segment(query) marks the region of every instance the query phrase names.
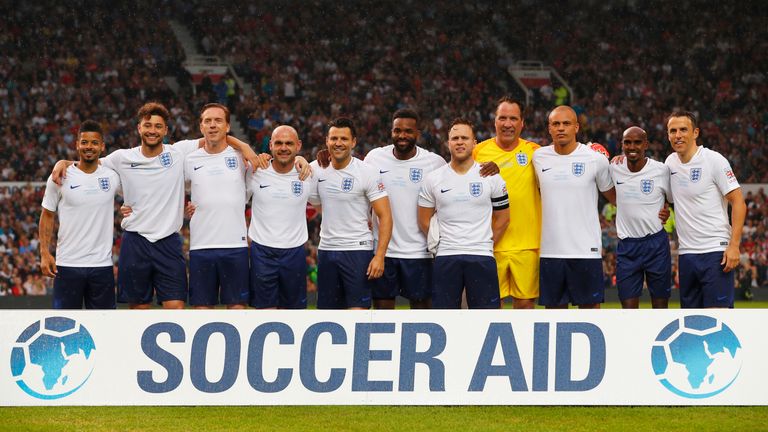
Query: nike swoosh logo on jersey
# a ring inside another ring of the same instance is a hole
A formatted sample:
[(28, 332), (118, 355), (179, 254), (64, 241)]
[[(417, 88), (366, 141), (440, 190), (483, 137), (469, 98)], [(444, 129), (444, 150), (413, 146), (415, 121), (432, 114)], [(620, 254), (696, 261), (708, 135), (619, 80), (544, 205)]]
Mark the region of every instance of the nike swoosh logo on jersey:
[(130, 163), (130, 167), (132, 168), (136, 167), (140, 165), (140, 163)]
[(453, 189), (441, 189), (441, 191), (440, 189), (441, 193), (445, 193)]
[(262, 184), (259, 185), (260, 189), (266, 188), (272, 186), (270, 185), (260, 185)]
[(677, 174), (677, 172), (671, 172), (671, 175), (673, 175)]
[(327, 180), (325, 179), (319, 179), (318, 182), (319, 184), (319, 182), (323, 182)]
[(192, 170), (196, 171), (204, 166), (197, 166), (192, 168), (194, 169)]
[(616, 184), (619, 185), (626, 183), (624, 182), (618, 182), (617, 180)]
[(383, 174), (389, 172), (389, 170), (380, 170), (380, 174)]
[(71, 184), (70, 189), (75, 189), (81, 186), (82, 185), (72, 185)]
[(549, 168), (544, 168), (543, 167), (542, 172), (545, 172), (552, 169), (551, 167)]

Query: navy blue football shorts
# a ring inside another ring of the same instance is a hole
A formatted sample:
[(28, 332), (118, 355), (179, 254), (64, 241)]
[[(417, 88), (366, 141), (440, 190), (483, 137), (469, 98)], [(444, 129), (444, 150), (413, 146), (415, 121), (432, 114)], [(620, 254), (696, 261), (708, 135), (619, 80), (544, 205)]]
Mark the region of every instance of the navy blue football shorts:
[(500, 296), (498, 278), (495, 259), (491, 256), (471, 255), (450, 255), (448, 256), (437, 256), (434, 261), (432, 296), (432, 308), (437, 309), (461, 309), (462, 292), (466, 289), (467, 306), (471, 309), (500, 309)]
[(53, 299), (53, 309), (82, 309), (84, 304), (86, 309), (116, 309), (115, 284), (113, 266), (93, 267), (73, 267), (57, 266), (57, 274), (54, 280)]
[(158, 303), (176, 300), (187, 301), (187, 281), (186, 264), (182, 249), (182, 238), (177, 232), (153, 243), (136, 232), (125, 231), (122, 237), (118, 267), (118, 302), (124, 303), (143, 304), (151, 303), (155, 293)]
[(640, 297), (642, 292), (644, 282), (646, 281), (651, 298), (670, 298), (672, 280), (671, 271), (671, 255), (667, 233), (663, 229), (659, 232), (640, 238), (627, 238), (619, 240), (616, 256), (616, 277), (619, 297), (622, 301), (627, 299)]
[(199, 249), (190, 251), (189, 294), (189, 304), (193, 306), (203, 306), (247, 304), (249, 297), (249, 260), (247, 247), (232, 248)]
[(252, 242), (250, 249), (250, 307), (259, 308), (305, 309), (307, 305), (307, 294), (306, 273), (307, 269), (306, 252), (303, 246), (285, 249), (268, 247)]
[(399, 295), (413, 301), (422, 301), (431, 298), (433, 259), (418, 259), (392, 258), (386, 257), (385, 262), (385, 269), (382, 277), (374, 280), (373, 293), (373, 299), (394, 299)]
[(372, 251), (362, 250), (344, 251), (318, 250), (318, 277), (317, 281), (318, 291), (317, 309), (345, 309), (354, 307), (365, 308), (370, 308), (372, 296), (372, 282), (368, 280), (367, 269), (374, 255)]
[(733, 308), (735, 284), (733, 271), (727, 273), (723, 271), (722, 259), (723, 251), (698, 254), (679, 254), (679, 271), (680, 299), (682, 308), (708, 308), (712, 307), (725, 308)]
[(598, 258), (542, 258), (540, 260), (540, 292), (539, 305), (552, 307), (570, 304), (577, 305), (603, 303), (604, 297), (602, 259)]

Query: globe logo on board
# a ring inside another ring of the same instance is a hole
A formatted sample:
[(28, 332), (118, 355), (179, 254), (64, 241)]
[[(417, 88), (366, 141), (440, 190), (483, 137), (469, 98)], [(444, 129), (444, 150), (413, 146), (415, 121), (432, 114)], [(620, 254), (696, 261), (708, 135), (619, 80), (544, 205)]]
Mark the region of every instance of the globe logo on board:
[(49, 400), (62, 398), (75, 392), (85, 384), (94, 369), (96, 349), (92, 336), (84, 326), (73, 319), (62, 317), (49, 317), (30, 324), (20, 335), (12, 347), (10, 359), (12, 375), (18, 386), (27, 394), (38, 399)]
[(660, 331), (653, 344), (651, 352), (651, 361), (653, 370), (660, 383), (672, 393), (685, 398), (700, 399), (711, 397), (724, 391), (734, 383), (741, 370), (743, 354), (743, 349), (739, 340), (733, 331), (727, 325), (717, 318), (700, 315), (691, 315), (672, 321)]

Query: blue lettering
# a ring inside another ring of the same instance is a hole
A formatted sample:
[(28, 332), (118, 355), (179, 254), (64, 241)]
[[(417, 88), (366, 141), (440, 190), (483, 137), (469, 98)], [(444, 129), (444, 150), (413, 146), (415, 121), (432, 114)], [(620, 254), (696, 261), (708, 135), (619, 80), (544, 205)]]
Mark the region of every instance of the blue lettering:
[[(590, 323), (558, 323), (556, 339), (556, 362), (555, 391), (588, 391), (600, 384), (604, 376), (606, 363), (606, 349), (604, 336), (599, 327)], [(571, 374), (572, 370), (571, 360), (572, 356), (572, 336), (577, 333), (583, 334), (588, 337), (590, 349), (589, 369), (585, 378), (578, 381), (572, 380)]]
[(331, 336), (331, 343), (335, 345), (343, 344), (347, 344), (347, 336), (343, 327), (337, 323), (331, 322), (320, 322), (309, 327), (302, 338), (300, 356), (300, 379), (305, 388), (313, 392), (324, 393), (335, 391), (342, 385), (345, 377), (346, 369), (342, 368), (331, 368), (329, 379), (324, 382), (318, 381), (316, 373), (317, 344), (319, 336), (324, 333), (329, 333)]
[(352, 391), (392, 391), (393, 387), (392, 381), (372, 381), (368, 380), (369, 363), (372, 361), (388, 361), (392, 359), (392, 352), (389, 350), (370, 350), (370, 337), (372, 333), (395, 333), (395, 323), (357, 323), (355, 333), (352, 387)]
[(534, 323), (534, 339), (532, 373), (532, 391), (546, 391), (548, 387), (549, 343), (549, 323)]
[(165, 322), (154, 324), (148, 327), (142, 335), (141, 344), (142, 350), (146, 356), (164, 368), (168, 374), (166, 380), (162, 382), (154, 381), (152, 371), (137, 371), (137, 383), (142, 390), (151, 393), (164, 393), (169, 392), (177, 388), (182, 380), (184, 372), (183, 366), (180, 360), (172, 354), (160, 347), (157, 343), (157, 338), (159, 334), (165, 333), (169, 335), (171, 343), (185, 342), (185, 334), (184, 329), (179, 325), (174, 323)]
[[(477, 392), (483, 391), (488, 376), (507, 376), (513, 391), (527, 391), (528, 387), (525, 378), (511, 323), (491, 323), (476, 364), (468, 391)], [(496, 347), (500, 342), (504, 359), (504, 365), (491, 365)]]
[[(415, 371), (415, 363), (421, 363), (426, 365), (429, 371), (429, 391), (445, 391), (445, 367), (443, 362), (435, 357), (443, 352), (446, 346), (447, 338), (443, 327), (434, 323), (404, 323), (402, 328), (400, 358), (399, 391), (414, 391)], [(427, 335), (430, 339), (429, 348), (424, 352), (416, 352), (417, 334)]]
[[(240, 361), (241, 343), (238, 330), (230, 324), (221, 322), (214, 322), (203, 325), (195, 334), (192, 344), (190, 364), (190, 378), (195, 388), (205, 393), (217, 393), (225, 391), (232, 387), (237, 379)], [(209, 338), (215, 333), (223, 334), (225, 340), (224, 359), (223, 369), (221, 378), (215, 382), (209, 381), (206, 376), (206, 361)]]
[(278, 344), (283, 345), (294, 344), (294, 334), (291, 328), (287, 324), (278, 322), (270, 322), (258, 326), (253, 332), (250, 338), (249, 345), (247, 370), (248, 380), (251, 387), (258, 391), (266, 393), (273, 393), (282, 391), (289, 385), (292, 378), (293, 370), (286, 368), (279, 368), (275, 380), (271, 382), (265, 381), (263, 373), (264, 345), (266, 337), (271, 333), (278, 334)]

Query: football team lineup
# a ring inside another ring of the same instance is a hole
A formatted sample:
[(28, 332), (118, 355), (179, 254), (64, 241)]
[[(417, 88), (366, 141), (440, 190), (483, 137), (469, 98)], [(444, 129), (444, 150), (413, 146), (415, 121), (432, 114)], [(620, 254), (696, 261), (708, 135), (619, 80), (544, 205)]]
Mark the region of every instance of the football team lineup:
[[(293, 126), (276, 126), (269, 141), (269, 153), (256, 154), (248, 144), (230, 135), (230, 111), (223, 104), (209, 103), (200, 109), (199, 128), (204, 137), (164, 145), (170, 113), (160, 102), (142, 105), (136, 117), (141, 146), (114, 151), (105, 157), (102, 126), (88, 119), (78, 128), (78, 162), (59, 161), (47, 183), (40, 226), (42, 273), (54, 278), (54, 308), (114, 309), (119, 301), (134, 309), (148, 309), (155, 298), (167, 309), (209, 309), (221, 304), (230, 309), (303, 309), (307, 307), (307, 205), (321, 214), (316, 279), (318, 309), (393, 309), (398, 295), (408, 300), (412, 309), (497, 309), (509, 298), (513, 308), (599, 308), (605, 297), (601, 228), (598, 209), (599, 195), (616, 206), (616, 283), (622, 308), (638, 308), (643, 289), (649, 290), (652, 308), (668, 308), (673, 285), (678, 281), (681, 308), (734, 307), (734, 278), (746, 209), (740, 186), (726, 158), (697, 144), (699, 119), (691, 112), (675, 111), (668, 116), (667, 133), (673, 151), (664, 163), (645, 157), (649, 140), (643, 128), (628, 126), (621, 141), (623, 154), (610, 162), (602, 145), (578, 143), (579, 121), (570, 106), (556, 106), (546, 118), (553, 144), (543, 147), (522, 138), (525, 105), (516, 99), (499, 98), (494, 116), (496, 136), (478, 144), (473, 123), (460, 117), (451, 124), (446, 141), (450, 161), (418, 146), (420, 116), (414, 109), (402, 108), (392, 114), (391, 144), (371, 150), (362, 161), (354, 156), (357, 127), (350, 118), (338, 117), (326, 125), (325, 147), (311, 164), (299, 154), (303, 145)], [(113, 203), (118, 190), (123, 198), (120, 246), (117, 261), (117, 296), (112, 271)], [(666, 223), (673, 203), (680, 258), (675, 275)], [(185, 216), (189, 217), (189, 273), (179, 232)], [(55, 259), (51, 252), (54, 215), (60, 219)], [(244, 216), (247, 201), (252, 206), (249, 222)], [(192, 195), (185, 207), (185, 181)]]

